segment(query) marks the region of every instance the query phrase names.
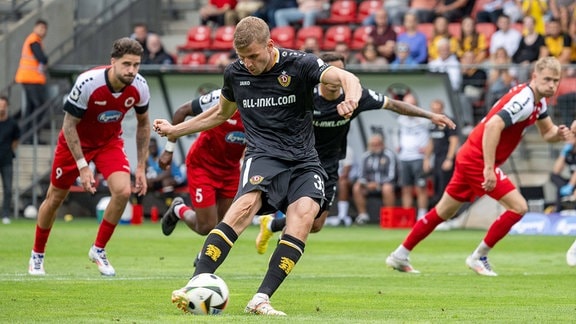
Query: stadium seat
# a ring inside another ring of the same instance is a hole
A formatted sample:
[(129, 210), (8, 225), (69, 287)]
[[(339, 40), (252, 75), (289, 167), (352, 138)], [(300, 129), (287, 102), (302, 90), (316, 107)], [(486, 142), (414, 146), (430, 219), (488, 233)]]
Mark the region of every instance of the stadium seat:
[(475, 26), (479, 34), (483, 34), (484, 35), (486, 39), (487, 45), (489, 48), (491, 38), (495, 31), (496, 31), (496, 27), (494, 24), (490, 23), (479, 23)]
[(271, 39), (280, 47), (292, 49), (296, 48), (295, 47), (295, 38), (296, 32), (293, 26), (284, 26), (282, 27), (276, 27), (271, 30)]
[(430, 42), (431, 39), (433, 34), (433, 28), (434, 28), (432, 23), (420, 23), (417, 28), (420, 32), (424, 33), (426, 36), (427, 41)]
[(215, 31), (213, 40), (209, 50), (217, 51), (230, 50), (233, 48), (233, 37), (235, 29), (235, 26), (219, 26)]
[(355, 0), (337, 0), (332, 2), (330, 9), (329, 17), (325, 19), (317, 19), (317, 25), (336, 24), (348, 24), (352, 23), (356, 21), (357, 13), (357, 4)]
[(218, 51), (220, 52), (215, 52), (213, 53), (209, 56), (207, 64), (210, 65), (217, 65), (221, 60), (230, 58), (230, 51)]
[(311, 37), (313, 37), (317, 39), (321, 48), (322, 44), (322, 41), (324, 37), (324, 32), (322, 28), (322, 27), (315, 25), (317, 26), (303, 27), (299, 29), (298, 30), (296, 34), (296, 41), (295, 48), (299, 50), (302, 46), (306, 38)]
[(178, 51), (188, 51), (205, 50), (209, 48), (211, 44), (212, 30), (209, 26), (194, 26), (189, 29), (187, 33), (187, 40), (186, 44), (178, 46)]
[(484, 6), (488, 3), (494, 1), (492, 0), (476, 0), (472, 9), (470, 16), (475, 19), (478, 12), (483, 10)]
[(322, 50), (329, 51), (334, 49), (337, 43), (345, 43), (350, 47), (352, 36), (352, 31), (348, 25), (337, 25), (330, 27), (326, 30), (324, 40), (321, 47)]
[(364, 46), (371, 31), (373, 27), (374, 26), (359, 26), (354, 30), (350, 47), (351, 50), (361, 50)]
[(377, 10), (382, 8), (383, 6), (383, 1), (381, 0), (369, 0), (365, 1), (362, 1), (359, 3), (357, 11), (358, 11), (356, 19), (356, 23), (361, 24), (365, 18), (369, 16), (375, 12)]
[(461, 23), (459, 22), (453, 22), (448, 24), (448, 32), (454, 37), (459, 39), (461, 35)]
[(197, 66), (206, 64), (207, 60), (206, 56), (204, 52), (191, 52), (193, 53), (188, 53), (183, 56), (180, 63), (182, 65), (193, 66)]

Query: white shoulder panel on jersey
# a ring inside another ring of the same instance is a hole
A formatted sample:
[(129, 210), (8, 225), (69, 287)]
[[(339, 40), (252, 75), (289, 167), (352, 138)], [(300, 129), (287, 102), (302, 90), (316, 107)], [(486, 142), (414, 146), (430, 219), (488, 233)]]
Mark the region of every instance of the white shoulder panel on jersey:
[(103, 68), (98, 68), (89, 70), (83, 73), (78, 76), (74, 85), (67, 98), (67, 102), (68, 101), (77, 107), (82, 109), (86, 109), (90, 97), (94, 90), (102, 86), (106, 85), (105, 77), (105, 73), (106, 67), (101, 67)]
[(203, 111), (205, 111), (217, 104), (218, 104), (220, 97), (221, 89), (216, 89), (204, 95), (199, 98), (199, 103), (202, 110)]
[(150, 93), (149, 88), (147, 82), (143, 76), (139, 74), (137, 74), (132, 84), (137, 90), (140, 95), (140, 100), (136, 105), (137, 107), (141, 107), (146, 105), (149, 103), (150, 97)]
[(510, 98), (508, 102), (504, 103), (502, 110), (507, 111), (510, 115), (513, 124), (528, 119), (532, 114), (535, 108), (534, 101), (534, 95), (532, 91), (529, 87), (526, 87)]

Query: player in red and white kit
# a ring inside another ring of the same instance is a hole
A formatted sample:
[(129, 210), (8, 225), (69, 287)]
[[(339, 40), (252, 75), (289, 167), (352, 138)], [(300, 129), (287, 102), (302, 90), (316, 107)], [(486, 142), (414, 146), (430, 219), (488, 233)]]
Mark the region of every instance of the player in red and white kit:
[[(202, 132), (190, 148), (186, 158), (187, 175), (189, 192), (194, 210), (184, 204), (183, 198), (176, 197), (162, 219), (162, 230), (165, 235), (171, 235), (179, 220), (184, 221), (190, 229), (203, 236), (207, 235), (222, 219), (232, 203), (237, 191), (240, 175), (240, 163), (246, 144), (243, 125), (239, 113), (237, 112), (224, 123), (214, 128)], [(195, 116), (218, 104), (220, 97), (220, 88), (184, 104), (173, 115), (173, 124), (178, 124), (182, 122), (189, 116)], [(170, 165), (174, 143), (169, 140), (160, 159), (160, 166), (164, 168)]]
[(514, 87), (495, 104), (487, 115), (473, 130), (467, 140), (457, 153), (454, 173), (443, 195), (437, 205), (416, 223), (404, 241), (386, 260), (387, 265), (398, 271), (418, 273), (409, 263), (409, 254), (417, 244), (427, 237), (442, 222), (453, 217), (462, 204), (483, 195), (487, 195), (498, 201), (506, 210), (494, 222), (477, 248), (466, 260), (466, 265), (479, 275), (496, 276), (488, 261), (487, 254), (510, 230), (513, 225), (519, 221), (528, 210), (527, 202), (507, 176), (502, 171), (499, 166), (506, 161), (521, 140), (523, 132), (528, 126), (535, 124), (544, 140), (554, 142), (567, 139), (574, 135), (566, 125), (555, 126), (548, 114), (545, 98), (552, 96), (557, 90), (561, 73), (560, 63), (553, 56), (539, 59), (535, 64), (531, 82)]
[[(71, 186), (80, 175), (80, 183), (86, 192), (96, 193), (94, 174), (87, 164), (92, 161), (107, 181), (111, 196), (110, 202), (105, 210), (96, 238), (88, 254), (90, 260), (96, 263), (101, 274), (107, 276), (115, 276), (115, 271), (108, 259), (105, 249), (125, 208), (132, 191), (140, 195), (145, 195), (147, 190), (145, 170), (150, 134), (150, 123), (148, 113), (148, 105), (150, 97), (149, 89), (145, 79), (138, 74), (143, 48), (137, 41), (126, 38), (115, 40), (111, 53), (111, 65), (97, 68), (82, 73), (77, 79), (64, 105), (65, 116), (55, 152), (51, 175), (51, 182), (44, 200), (39, 209), (34, 245), (29, 263), (29, 274), (34, 275), (44, 275), (44, 255), (46, 244), (56, 217), (56, 212), (66, 197)], [(138, 163), (135, 175), (135, 186), (133, 190), (131, 186), (129, 161), (124, 151), (121, 123), (129, 109), (135, 109), (137, 124), (136, 138)]]

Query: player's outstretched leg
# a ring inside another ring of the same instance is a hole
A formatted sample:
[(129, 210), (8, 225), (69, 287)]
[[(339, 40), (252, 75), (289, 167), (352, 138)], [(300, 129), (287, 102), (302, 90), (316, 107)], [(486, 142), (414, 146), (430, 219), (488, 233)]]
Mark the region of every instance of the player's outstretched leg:
[(162, 229), (163, 234), (167, 236), (171, 235), (175, 228), (180, 218), (176, 215), (175, 211), (175, 207), (185, 203), (181, 197), (177, 197), (173, 199), (173, 200), (170, 206), (163, 216), (161, 221)]
[(265, 215), (260, 217), (260, 231), (256, 239), (256, 249), (259, 254), (264, 254), (268, 247), (268, 243), (273, 234), (272, 230), (270, 228), (270, 224), (274, 219), (273, 215)]

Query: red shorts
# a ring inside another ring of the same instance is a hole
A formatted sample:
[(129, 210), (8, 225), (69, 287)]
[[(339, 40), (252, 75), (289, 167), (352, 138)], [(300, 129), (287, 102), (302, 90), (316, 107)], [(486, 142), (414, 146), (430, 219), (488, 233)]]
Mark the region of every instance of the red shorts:
[[(93, 161), (97, 169), (106, 179), (114, 172), (123, 172), (130, 173), (129, 161), (123, 148), (123, 140), (120, 139), (110, 142), (99, 148), (82, 151), (87, 162)], [(60, 189), (68, 190), (71, 187), (79, 175), (79, 171), (77, 168), (76, 162), (66, 144), (63, 145), (59, 142), (55, 150), (53, 166), (52, 164), (51, 181), (52, 185)]]
[(240, 170), (232, 170), (225, 176), (215, 176), (204, 168), (198, 167), (192, 167), (187, 164), (187, 179), (189, 192), (192, 204), (196, 208), (205, 208), (215, 206), (218, 199), (231, 199), (235, 197), (239, 182)]
[(496, 200), (500, 200), (502, 197), (516, 188), (510, 180), (500, 168), (495, 168), (497, 181), (494, 190), (487, 192), (482, 187), (482, 183), (484, 180), (483, 169), (483, 165), (465, 164), (456, 163), (453, 175), (446, 188), (446, 193), (458, 201), (472, 201), (477, 197), (487, 195)]

